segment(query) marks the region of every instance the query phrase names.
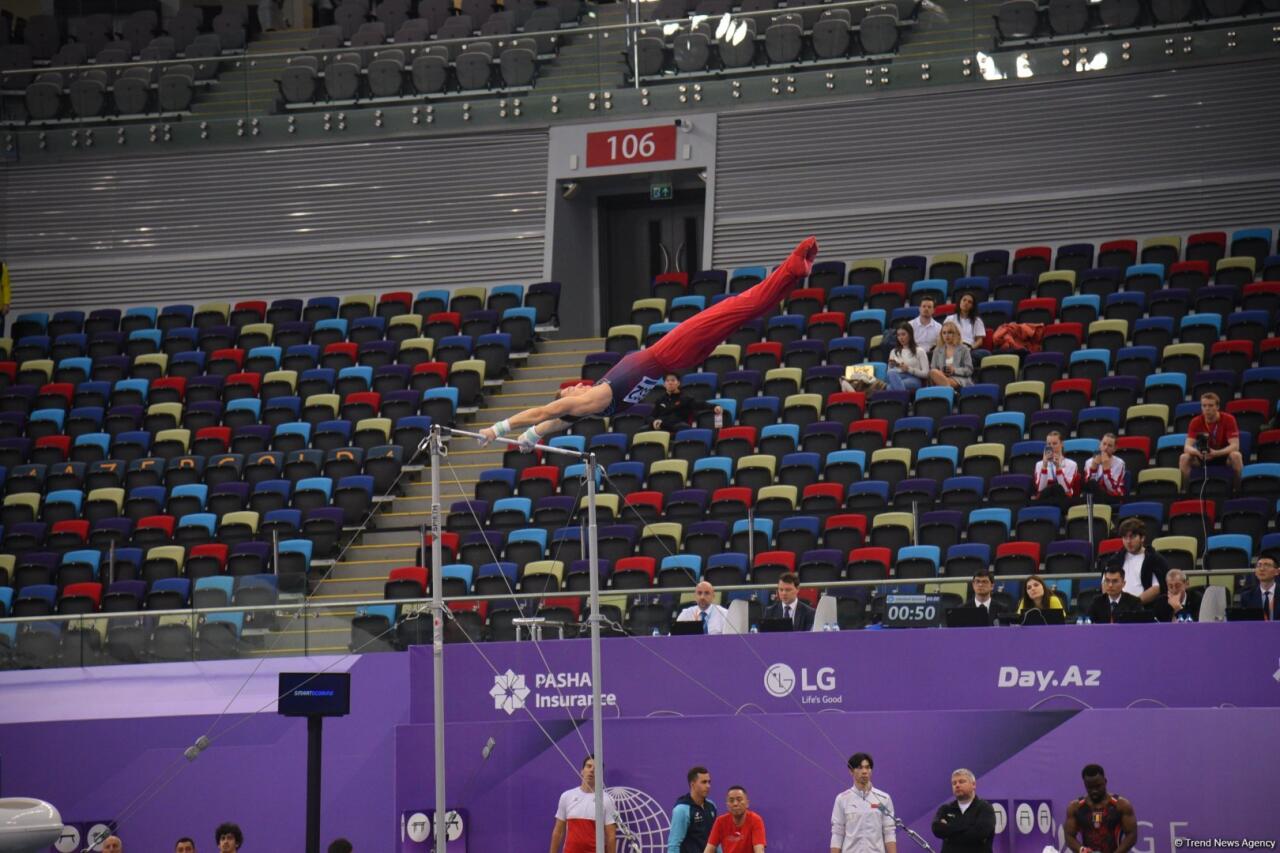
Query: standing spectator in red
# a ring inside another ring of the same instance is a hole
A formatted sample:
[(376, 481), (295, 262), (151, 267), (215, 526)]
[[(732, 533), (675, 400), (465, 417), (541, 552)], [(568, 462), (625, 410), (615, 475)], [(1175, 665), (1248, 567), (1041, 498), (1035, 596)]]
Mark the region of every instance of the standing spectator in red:
[(704, 853), (715, 853), (718, 845), (723, 853), (764, 853), (766, 844), (765, 825), (760, 815), (749, 810), (749, 801), (745, 788), (736, 784), (728, 789), (726, 795), (727, 813), (718, 817), (713, 826)]
[(1179, 460), (1183, 488), (1188, 489), (1192, 466), (1207, 465), (1225, 459), (1234, 471), (1236, 485), (1242, 476), (1243, 458), (1240, 450), (1238, 425), (1233, 415), (1220, 411), (1221, 400), (1215, 392), (1205, 392), (1200, 398), (1201, 414), (1192, 419), (1183, 451)]

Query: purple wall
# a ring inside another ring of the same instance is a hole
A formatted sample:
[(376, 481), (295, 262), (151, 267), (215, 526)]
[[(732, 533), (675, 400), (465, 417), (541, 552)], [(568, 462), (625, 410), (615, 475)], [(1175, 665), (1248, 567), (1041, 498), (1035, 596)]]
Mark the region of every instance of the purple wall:
[[(929, 825), (935, 809), (949, 798), (950, 771), (963, 765), (978, 774), (980, 795), (993, 801), (1050, 800), (1055, 838), (1070, 800), (1083, 794), (1080, 769), (1095, 760), (1106, 768), (1111, 790), (1132, 799), (1141, 827), (1138, 852), (1173, 853), (1172, 831), (1183, 837), (1275, 838), (1279, 828), (1273, 804), (1276, 773), (1270, 762), (1257, 762), (1249, 731), (1269, 739), (1280, 725), (1280, 711), (1273, 709), (1147, 710), (842, 713), (806, 718), (800, 714), (618, 720), (606, 723), (606, 783), (642, 791), (667, 812), (685, 790), (685, 772), (694, 763), (707, 765), (712, 775), (712, 797), (723, 810), (725, 788), (742, 783), (767, 824), (770, 853), (823, 850), (828, 840), (833, 797), (851, 784), (844, 762), (853, 751), (871, 751), (875, 760), (874, 783), (892, 795), (899, 816), (932, 842)], [(528, 720), (504, 723), (460, 723), (447, 726), (450, 804), (468, 811), (470, 853), (542, 849), (548, 841), (558, 794), (576, 783), (576, 772)], [(400, 728), (397, 753), (423, 756), (423, 762), (397, 768), (397, 806), (402, 812), (429, 811), (433, 804), (431, 726), (415, 725)], [(551, 730), (570, 763), (585, 754), (577, 734), (557, 725)], [(482, 764), (479, 751), (489, 736), (497, 742), (491, 758)], [(644, 844), (625, 853), (659, 853), (663, 849)], [(899, 835), (899, 851), (911, 853), (916, 845)], [(590, 725), (580, 730), (590, 745)], [(429, 849), (406, 843), (404, 851)]]
[[(181, 757), (182, 751), (209, 728), (255, 666), (251, 660), (202, 664), (173, 664), (0, 674), (0, 714), (6, 719), (46, 716), (75, 722), (14, 722), (0, 726), (0, 794), (35, 796), (56, 804), (66, 821), (115, 819), (137, 798), (142, 798), (120, 829), (130, 851), (169, 851), (177, 836), (194, 836), (200, 849), (210, 848), (214, 827), (223, 820), (236, 820), (246, 832), (245, 851), (293, 851), (303, 849), (305, 810), (306, 721), (279, 717), (272, 706), (262, 713), (232, 713), (220, 718), (211, 735), (214, 744), (190, 764)], [(365, 851), (385, 849), (394, 820), (394, 726), (407, 721), (407, 655), (385, 654), (347, 659), (353, 678), (352, 715), (325, 721), (322, 839), (346, 835)], [(332, 659), (269, 660), (248, 684), (234, 707), (257, 710), (271, 701), (278, 670), (315, 671)], [(153, 790), (152, 783), (174, 770), (173, 780)], [(95, 708), (106, 709), (103, 718), (94, 718)]]
[[(887, 632), (608, 640), (605, 644), (607, 782), (640, 789), (665, 811), (680, 792), (688, 765), (709, 764), (718, 798), (732, 781), (746, 784), (771, 825), (771, 851), (822, 849), (832, 797), (849, 782), (842, 761), (855, 749), (869, 749), (877, 758), (876, 782), (896, 796), (901, 815), (920, 827), (945, 796), (949, 771), (963, 764), (978, 772), (985, 797), (1053, 799), (1055, 820), (1079, 787), (1079, 766), (1096, 759), (1108, 767), (1113, 789), (1133, 798), (1146, 827), (1139, 853), (1170, 850), (1169, 824), (1190, 821), (1183, 833), (1275, 833), (1270, 763), (1252, 761), (1254, 736), (1269, 740), (1280, 725), (1276, 630), (1271, 624), (1242, 624)], [(364, 851), (388, 850), (398, 843), (401, 812), (431, 806), (430, 650), (418, 648), (409, 654), (0, 673), (0, 794), (37, 796), (55, 803), (68, 821), (112, 819), (133, 806), (122, 830), (130, 849), (165, 851), (177, 835), (190, 834), (204, 845), (219, 820), (236, 819), (247, 831), (246, 850), (295, 851), (303, 846), (305, 725), (273, 714), (276, 672), (336, 665), (353, 672), (353, 714), (326, 724), (324, 839), (345, 833)], [(446, 649), (449, 799), (470, 811), (471, 851), (543, 849), (557, 794), (571, 785), (590, 733), (588, 708), (550, 707), (586, 694), (587, 643), (485, 645), (486, 661), (470, 646)], [(239, 689), (240, 695), (214, 729), (214, 745), (191, 764), (179, 756), (219, 715)], [(480, 748), (490, 735), (498, 742), (492, 758), (481, 763)], [(152, 785), (172, 768), (178, 772), (166, 785)]]

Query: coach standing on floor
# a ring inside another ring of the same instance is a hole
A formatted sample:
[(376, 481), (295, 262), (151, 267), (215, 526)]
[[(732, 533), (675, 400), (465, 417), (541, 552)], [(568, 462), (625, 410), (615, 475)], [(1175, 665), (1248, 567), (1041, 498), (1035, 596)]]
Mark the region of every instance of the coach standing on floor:
[(869, 754), (859, 752), (851, 756), (847, 765), (853, 778), (853, 787), (840, 793), (835, 800), (832, 815), (832, 832), (829, 853), (897, 853), (895, 822), (892, 817), (895, 813), (891, 798), (887, 793), (870, 785), (874, 762)]
[(716, 805), (708, 798), (711, 781), (710, 773), (704, 766), (694, 766), (687, 773), (689, 792), (678, 799), (672, 812), (670, 832), (667, 845), (667, 853), (703, 853), (717, 816)]
[(943, 841), (941, 853), (991, 853), (996, 823), (994, 808), (990, 803), (976, 796), (976, 778), (970, 770), (962, 768), (954, 771), (951, 777), (951, 785), (955, 799), (939, 808), (932, 823), (932, 833)]

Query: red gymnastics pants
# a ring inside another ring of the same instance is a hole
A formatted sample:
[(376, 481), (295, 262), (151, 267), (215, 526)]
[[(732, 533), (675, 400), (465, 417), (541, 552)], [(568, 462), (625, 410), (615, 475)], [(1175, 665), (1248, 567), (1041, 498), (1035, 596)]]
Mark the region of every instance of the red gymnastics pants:
[(765, 317), (808, 276), (818, 249), (816, 238), (809, 237), (799, 245), (773, 273), (741, 294), (724, 299), (681, 322), (652, 346), (628, 354), (605, 375), (604, 379), (614, 387), (616, 396), (623, 395), (645, 377), (659, 378), (670, 372), (679, 372), (700, 364), (733, 333), (752, 321)]

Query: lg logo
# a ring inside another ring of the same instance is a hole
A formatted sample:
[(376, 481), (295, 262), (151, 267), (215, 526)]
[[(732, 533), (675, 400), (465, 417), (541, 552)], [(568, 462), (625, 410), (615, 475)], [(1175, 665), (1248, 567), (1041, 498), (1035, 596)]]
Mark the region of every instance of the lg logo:
[(789, 695), (794, 689), (796, 681), (795, 674), (791, 667), (782, 663), (778, 663), (769, 667), (765, 672), (764, 681), (765, 688), (773, 697), (782, 698)]
[(791, 694), (799, 684), (801, 692), (809, 693), (816, 692), (830, 692), (836, 689), (835, 670), (830, 667), (819, 667), (811, 676), (808, 668), (802, 667), (798, 680), (794, 670), (786, 663), (775, 663), (767, 669), (764, 676), (764, 685), (767, 692), (776, 698), (783, 698)]

